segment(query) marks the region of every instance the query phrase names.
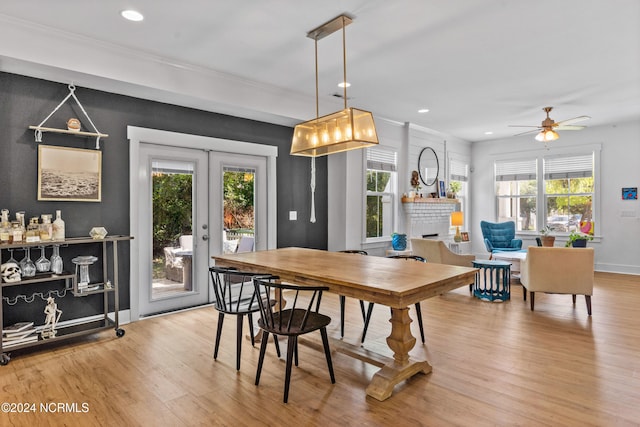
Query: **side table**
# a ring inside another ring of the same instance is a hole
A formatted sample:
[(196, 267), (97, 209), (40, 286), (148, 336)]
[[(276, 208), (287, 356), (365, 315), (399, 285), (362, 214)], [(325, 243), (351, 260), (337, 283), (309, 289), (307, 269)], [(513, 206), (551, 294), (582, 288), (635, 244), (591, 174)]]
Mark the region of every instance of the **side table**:
[(479, 269), (476, 273), (473, 295), (480, 299), (484, 299), (490, 301), (505, 301), (510, 299), (510, 268), (511, 264), (509, 262), (494, 260), (474, 260), (472, 263), (474, 267)]
[(387, 250), (386, 251), (386, 255), (387, 257), (399, 255), (413, 255), (413, 254), (412, 250), (406, 249), (408, 250), (399, 250), (389, 249)]

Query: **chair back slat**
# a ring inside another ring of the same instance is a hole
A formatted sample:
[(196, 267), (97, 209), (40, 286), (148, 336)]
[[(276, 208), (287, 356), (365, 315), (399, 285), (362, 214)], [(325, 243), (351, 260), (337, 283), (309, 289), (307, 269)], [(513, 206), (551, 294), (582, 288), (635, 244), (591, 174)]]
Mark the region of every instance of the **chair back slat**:
[(392, 255), (394, 256), (390, 256), (387, 258), (402, 259), (409, 260), (413, 260), (421, 262), (427, 262), (426, 258), (422, 257), (423, 256), (411, 255)]
[(260, 276), (269, 276), (265, 273), (257, 273), (240, 271), (234, 268), (218, 267), (211, 267), (209, 270), (211, 275), (215, 299), (215, 307), (220, 311), (226, 313), (239, 313), (255, 311), (256, 297), (254, 289), (252, 285), (252, 278)]
[[(319, 311), (322, 292), (329, 289), (327, 287), (317, 286), (302, 286), (286, 283), (280, 283), (278, 276), (254, 277), (253, 282), (255, 289), (255, 293), (261, 310), (261, 319), (266, 329), (274, 333), (292, 333), (296, 330), (304, 330), (308, 325), (308, 320), (311, 314)], [(276, 292), (279, 307), (281, 311), (276, 312), (273, 307), (263, 302), (269, 300), (272, 291)], [(281, 309), (285, 306), (284, 295), (284, 291), (293, 291), (292, 298), (286, 301), (286, 310)], [(303, 302), (308, 299), (307, 303)]]

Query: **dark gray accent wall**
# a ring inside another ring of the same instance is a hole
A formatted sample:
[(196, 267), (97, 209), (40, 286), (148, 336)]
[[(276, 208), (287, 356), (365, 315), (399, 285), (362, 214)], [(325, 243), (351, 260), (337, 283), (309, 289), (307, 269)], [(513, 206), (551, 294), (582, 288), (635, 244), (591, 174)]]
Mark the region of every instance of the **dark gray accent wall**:
[[(94, 90), (77, 87), (75, 93), (94, 123), (101, 132), (109, 134), (108, 138), (101, 141), (102, 159), (102, 201), (98, 203), (37, 201), (37, 163), (38, 144), (34, 140), (34, 132), (27, 127), (38, 124), (68, 95), (67, 85), (8, 73), (0, 73), (0, 208), (9, 209), (13, 219), (16, 211), (25, 210), (27, 218), (61, 209), (68, 237), (86, 236), (93, 226), (104, 226), (110, 234), (129, 234), (129, 146), (126, 134), (128, 125), (277, 146), (279, 154), (277, 161), (277, 247), (296, 246), (321, 249), (327, 249), (327, 158), (317, 158), (316, 193), (316, 224), (310, 223), (310, 158), (289, 156), (292, 128)], [(66, 298), (75, 300), (63, 303), (63, 319), (102, 312), (99, 299), (88, 302), (88, 298)], [(84, 129), (88, 129), (89, 123), (71, 98), (45, 123), (47, 127), (66, 128), (66, 120), (71, 117), (80, 118)], [(43, 323), (44, 300), (42, 304), (20, 304), (17, 310), (13, 306), (10, 311), (3, 301), (4, 324), (12, 323), (19, 317), (35, 316), (36, 323)], [(120, 309), (129, 308), (129, 244), (120, 244)], [(43, 144), (89, 149), (95, 147), (95, 139), (60, 134), (44, 133)], [(46, 285), (7, 287), (3, 289), (3, 294), (31, 294), (35, 291), (47, 291)], [(289, 210), (298, 211), (298, 221), (289, 221)], [(65, 268), (72, 268), (66, 264), (70, 255), (66, 257)]]

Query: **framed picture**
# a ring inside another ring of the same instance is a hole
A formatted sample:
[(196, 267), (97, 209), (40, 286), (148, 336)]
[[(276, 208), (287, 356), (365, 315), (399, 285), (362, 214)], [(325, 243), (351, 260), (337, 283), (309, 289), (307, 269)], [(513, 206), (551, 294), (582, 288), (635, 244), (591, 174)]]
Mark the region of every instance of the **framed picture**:
[(468, 242), (469, 240), (469, 233), (467, 232), (461, 232), (461, 237), (463, 242)]
[(44, 145), (39, 145), (38, 152), (38, 192), (37, 199), (43, 201), (74, 201), (101, 202), (101, 151)]
[(637, 187), (630, 187), (628, 188), (622, 188), (622, 200), (637, 200), (638, 197), (637, 192)]
[(440, 180), (439, 183), (439, 197), (444, 198), (446, 198), (446, 191), (445, 182), (442, 180)]

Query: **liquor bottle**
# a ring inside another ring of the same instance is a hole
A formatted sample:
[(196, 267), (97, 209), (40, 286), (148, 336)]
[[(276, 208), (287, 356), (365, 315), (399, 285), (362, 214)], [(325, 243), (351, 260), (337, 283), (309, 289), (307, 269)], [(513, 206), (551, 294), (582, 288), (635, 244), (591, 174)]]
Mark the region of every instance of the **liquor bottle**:
[[(17, 241), (20, 242), (24, 242), (25, 240), (26, 234), (25, 219), (25, 212), (23, 211), (18, 211), (20, 212), (16, 212), (16, 220), (19, 224), (20, 232), (21, 232), (20, 236), (20, 240)], [(15, 242), (16, 235), (14, 229), (14, 240)]]
[(32, 243), (39, 242), (40, 240), (39, 225), (37, 217), (32, 217), (30, 221), (26, 231), (26, 239), (25, 239), (27, 243)]
[(61, 210), (56, 210), (56, 218), (53, 224), (53, 240), (58, 241), (65, 240), (65, 223), (62, 219), (61, 214)]
[(19, 221), (12, 221), (11, 226), (12, 224), (10, 235), (10, 243), (19, 243), (23, 242), (24, 237), (24, 233), (23, 232)]
[(11, 224), (9, 221), (9, 212), (6, 208), (1, 210), (0, 225), (0, 243), (5, 244), (10, 243)]
[(49, 241), (52, 239), (53, 231), (53, 225), (51, 221), (53, 215), (49, 214), (41, 214), (42, 222), (39, 227), (40, 239), (42, 241)]

